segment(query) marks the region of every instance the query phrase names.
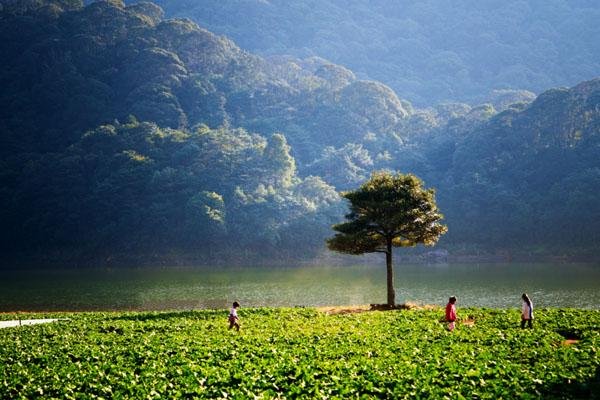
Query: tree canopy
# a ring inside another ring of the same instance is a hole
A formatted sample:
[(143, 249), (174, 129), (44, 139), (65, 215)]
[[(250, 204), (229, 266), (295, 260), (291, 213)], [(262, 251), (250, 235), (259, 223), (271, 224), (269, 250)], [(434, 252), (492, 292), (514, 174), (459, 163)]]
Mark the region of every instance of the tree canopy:
[(388, 305), (395, 306), (395, 296), (393, 286), (392, 248), (412, 246), (419, 244), (430, 246), (435, 244), (441, 235), (447, 231), (447, 227), (440, 223), (443, 217), (436, 205), (433, 189), (424, 189), (422, 180), (411, 174), (404, 175), (400, 173), (392, 174), (388, 172), (376, 172), (359, 189), (341, 194), (350, 202), (350, 213), (345, 216), (349, 221), (332, 226), (337, 232), (333, 238), (326, 240), (329, 249), (339, 252), (357, 255), (367, 253), (380, 252), (386, 254), (388, 281)]

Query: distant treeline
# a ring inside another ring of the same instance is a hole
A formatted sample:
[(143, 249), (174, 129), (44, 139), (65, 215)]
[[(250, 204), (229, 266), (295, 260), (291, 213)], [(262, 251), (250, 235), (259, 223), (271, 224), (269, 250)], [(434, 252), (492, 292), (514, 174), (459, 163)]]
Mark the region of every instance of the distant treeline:
[(475, 1), (452, 2), (433, 0), (406, 1), (390, 0), (307, 0), (291, 2), (287, 0), (233, 0), (223, 1), (201, 0), (156, 0), (169, 17), (187, 17), (213, 32), (230, 37), (243, 48), (264, 56), (287, 54), (302, 58), (317, 55), (352, 69), (358, 76), (382, 81), (403, 97), (420, 106), (427, 106), (444, 101), (463, 101), (473, 103), (488, 102), (490, 93), (499, 88), (525, 89), (538, 93), (551, 87), (569, 85), (598, 76), (600, 69), (600, 44), (598, 40), (598, 22), (600, 18), (600, 3), (593, 0), (574, 1), (564, 0), (538, 1), (506, 0), (501, 2)]
[(571, 89), (552, 89), (532, 101), (531, 93), (513, 90), (496, 92), (493, 103), (473, 107), (462, 103), (446, 103), (420, 110), (379, 82), (359, 80), (352, 71), (319, 58), (276, 57), (268, 60), (239, 49), (233, 42), (201, 28), (189, 20), (163, 19), (163, 11), (151, 2), (125, 6), (121, 1), (97, 2), (84, 7), (81, 2), (65, 0), (5, 1), (0, 9), (0, 53), (5, 61), (0, 71), (0, 247), (6, 267), (18, 260), (100, 262), (128, 258), (140, 263), (179, 258), (201, 262), (255, 262), (266, 259), (305, 261), (323, 254), (325, 237), (348, 210), (336, 191), (357, 187), (373, 170), (388, 169), (414, 173), (437, 190), (438, 203), (450, 231), (438, 245), (460, 254), (496, 253), (594, 255), (599, 246), (600, 206), (600, 80), (586, 81)]

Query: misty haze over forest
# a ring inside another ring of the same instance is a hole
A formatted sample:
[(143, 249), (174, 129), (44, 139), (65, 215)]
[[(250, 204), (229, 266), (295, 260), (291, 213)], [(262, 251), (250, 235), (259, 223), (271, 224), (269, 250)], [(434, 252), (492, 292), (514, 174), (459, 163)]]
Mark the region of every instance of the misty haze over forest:
[[(413, 173), (433, 188), (448, 231), (436, 247), (458, 257), (598, 259), (600, 241), (600, 5), (596, 1), (466, 2), (461, 3), (376, 1), (226, 1), (165, 0), (135, 3), (117, 0), (85, 3), (75, 0), (0, 1), (0, 85), (0, 238), (3, 266), (56, 264), (75, 265), (202, 263), (308, 262), (328, 255), (324, 242), (348, 209), (338, 192), (358, 187), (374, 171), (382, 169)], [(430, 248), (398, 251), (414, 256)]]

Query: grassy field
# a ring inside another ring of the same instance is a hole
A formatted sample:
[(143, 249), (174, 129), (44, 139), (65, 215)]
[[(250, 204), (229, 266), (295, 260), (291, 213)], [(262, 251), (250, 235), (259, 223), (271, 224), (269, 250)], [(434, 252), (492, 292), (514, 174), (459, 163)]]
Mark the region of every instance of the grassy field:
[[(442, 310), (405, 310), (327, 315), (314, 309), (240, 309), (241, 332), (227, 331), (227, 310), (153, 313), (114, 313), (28, 314), (27, 318), (60, 317), (68, 320), (42, 325), (0, 329), (0, 399), (57, 398), (298, 398), (477, 398), (597, 398), (600, 394), (600, 310), (538, 309), (534, 330), (520, 330), (518, 310), (458, 309), (462, 321), (454, 332), (448, 332), (440, 321)], [(12, 319), (17, 315), (1, 314), (0, 319)]]

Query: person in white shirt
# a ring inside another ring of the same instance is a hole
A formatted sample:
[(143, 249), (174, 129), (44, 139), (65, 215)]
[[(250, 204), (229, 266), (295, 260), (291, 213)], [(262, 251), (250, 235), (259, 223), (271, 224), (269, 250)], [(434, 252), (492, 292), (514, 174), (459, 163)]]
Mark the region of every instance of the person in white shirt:
[(240, 306), (240, 304), (236, 301), (234, 301), (229, 316), (229, 322), (230, 324), (229, 329), (232, 329), (234, 326), (238, 332), (240, 328), (239, 319), (239, 318), (237, 314), (237, 310)]
[(533, 311), (533, 305), (530, 299), (525, 292), (522, 296), (523, 305), (522, 303), (521, 328), (525, 328), (526, 323), (528, 328), (532, 328), (533, 318), (534, 320)]

